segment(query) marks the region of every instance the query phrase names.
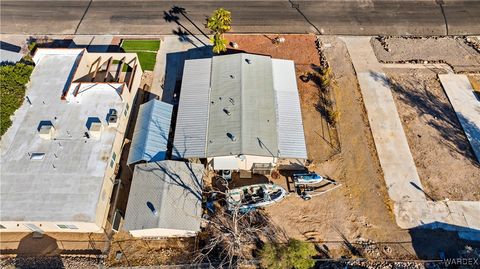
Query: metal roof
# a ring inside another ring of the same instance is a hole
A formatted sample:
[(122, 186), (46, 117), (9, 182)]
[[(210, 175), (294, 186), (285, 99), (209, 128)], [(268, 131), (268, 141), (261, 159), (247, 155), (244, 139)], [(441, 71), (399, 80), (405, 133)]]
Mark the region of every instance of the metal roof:
[(177, 116), (177, 121), (175, 129), (174, 146), (172, 150), (172, 156), (179, 158), (186, 158), (195, 157), (202, 158), (206, 157), (205, 152), (207, 126), (208, 124), (208, 116), (210, 88), (211, 59), (197, 59), (195, 60), (189, 60), (185, 61), (182, 84), (180, 94), (180, 99)]
[(169, 134), (173, 107), (172, 105), (155, 99), (141, 105), (139, 111), (128, 157), (127, 164), (131, 164), (141, 161), (151, 162), (163, 160), (167, 157), (166, 156)]
[(245, 154), (261, 156), (277, 156), (275, 102), (272, 79), (271, 57), (265, 56), (241, 53), (214, 57), (212, 64), (210, 103), (207, 145), (207, 157)]
[(289, 60), (272, 59), (273, 88), (275, 92), (276, 100), (277, 125), (278, 139), (278, 157), (289, 158), (307, 158), (307, 154), (300, 103), (296, 80), (294, 62)]
[(178, 156), (185, 158), (199, 158), (238, 155), (242, 154), (247, 155), (298, 158), (306, 158), (306, 151), (300, 107), (293, 61), (272, 59), (268, 56), (241, 53), (229, 55), (216, 56), (211, 59), (191, 60), (186, 61), (182, 85), (174, 146)]
[(132, 183), (125, 216), (125, 222), (124, 226), (126, 230), (134, 230), (160, 228), (190, 231), (199, 231), (202, 211), (202, 189), (203, 165), (178, 161), (161, 161), (152, 163), (138, 164), (135, 166)]

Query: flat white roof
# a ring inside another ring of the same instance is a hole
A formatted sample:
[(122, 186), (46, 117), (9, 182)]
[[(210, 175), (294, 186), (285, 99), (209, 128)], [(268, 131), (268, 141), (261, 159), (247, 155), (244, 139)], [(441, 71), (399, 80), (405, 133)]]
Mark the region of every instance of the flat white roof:
[[(124, 104), (119, 94), (119, 89), (114, 86), (109, 87), (104, 84), (93, 85), (88, 89), (84, 88), (78, 98), (71, 102), (61, 100), (62, 93), (69, 84), (81, 54), (80, 49), (77, 54), (73, 53), (43, 55), (37, 62), (31, 77), (31, 81), (26, 93), (27, 99), (14, 115), (13, 124), (1, 140), (1, 156), (0, 221), (78, 221), (91, 222), (95, 220), (97, 202), (102, 195), (101, 190), (105, 170), (110, 161), (112, 148), (117, 128), (107, 126), (106, 119), (110, 109), (116, 109), (119, 117), (123, 115)], [(99, 121), (103, 124), (100, 138), (86, 137), (87, 125)], [(55, 140), (40, 138), (38, 129), (43, 124), (50, 124), (54, 126)]]

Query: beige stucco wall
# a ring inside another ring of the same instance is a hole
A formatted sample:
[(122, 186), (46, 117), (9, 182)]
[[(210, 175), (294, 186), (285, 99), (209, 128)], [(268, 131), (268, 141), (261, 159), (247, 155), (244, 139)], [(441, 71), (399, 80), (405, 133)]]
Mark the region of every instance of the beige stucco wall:
[(141, 238), (144, 237), (189, 237), (196, 236), (197, 233), (194, 231), (180, 230), (172, 229), (168, 229), (156, 228), (154, 229), (133, 230), (129, 231), (132, 236)]
[(275, 166), (277, 162), (277, 158), (275, 157), (256, 156), (252, 155), (242, 155), (242, 159), (236, 155), (231, 155), (233, 156), (224, 156), (209, 158), (207, 158), (207, 162), (208, 162), (210, 167), (215, 170), (222, 170), (215, 167), (215, 159), (219, 160), (220, 159), (226, 160), (227, 159), (234, 161), (236, 161), (238, 167), (234, 170), (251, 170), (254, 163), (271, 164)]
[[(39, 221), (41, 222), (29, 221), (0, 221), (0, 224), (6, 228), (5, 230), (0, 230), (0, 232), (29, 232), (33, 231), (24, 224), (33, 224), (45, 232), (61, 232), (84, 233), (103, 233), (104, 230), (100, 227), (93, 223), (81, 222), (65, 222), (59, 221), (53, 222)], [(79, 229), (62, 229), (57, 226), (58, 224), (69, 225), (74, 225)]]
[[(129, 108), (126, 116), (124, 112), (126, 108), (125, 106), (119, 114), (117, 131), (110, 156), (105, 174), (101, 193), (98, 202), (96, 212), (96, 219), (95, 224), (103, 228), (106, 227), (108, 212), (110, 205), (110, 199), (112, 194), (115, 178), (114, 171), (121, 158), (121, 154), (124, 143), (124, 136), (136, 94), (140, 85), (142, 74), (142, 69), (138, 68), (132, 83), (132, 88), (128, 89), (125, 85), (122, 94), (122, 98)], [(110, 167), (110, 161), (112, 158), (114, 151), (117, 156), (113, 167)]]

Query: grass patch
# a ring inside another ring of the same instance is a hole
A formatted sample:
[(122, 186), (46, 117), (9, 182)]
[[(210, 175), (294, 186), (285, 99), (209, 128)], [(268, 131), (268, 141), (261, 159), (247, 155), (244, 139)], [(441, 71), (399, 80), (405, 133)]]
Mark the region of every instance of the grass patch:
[(153, 71), (156, 61), (156, 53), (148, 52), (136, 52), (141, 65), (143, 70)]
[(4, 134), (12, 124), (10, 118), (22, 104), (24, 99), (26, 86), (25, 85), (29, 80), (34, 66), (23, 63), (17, 63), (13, 65), (0, 66), (0, 137)]
[(141, 66), (143, 70), (148, 71), (152, 71), (155, 65), (157, 52), (160, 46), (160, 40), (124, 40), (121, 46), (125, 52), (137, 53), (138, 58)]
[(160, 46), (160, 41), (158, 40), (123, 40), (121, 47), (127, 52), (132, 51), (158, 51)]

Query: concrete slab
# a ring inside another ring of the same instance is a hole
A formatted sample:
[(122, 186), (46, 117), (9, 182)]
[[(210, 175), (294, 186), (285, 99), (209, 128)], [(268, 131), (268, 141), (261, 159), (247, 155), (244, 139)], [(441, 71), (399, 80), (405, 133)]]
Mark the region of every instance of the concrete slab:
[(443, 87), (463, 128), (463, 129), (478, 160), (480, 163), (480, 100), (475, 96), (472, 85), (470, 83), (466, 75), (454, 74), (441, 74), (439, 77)]

